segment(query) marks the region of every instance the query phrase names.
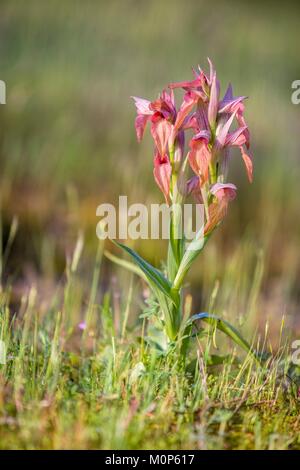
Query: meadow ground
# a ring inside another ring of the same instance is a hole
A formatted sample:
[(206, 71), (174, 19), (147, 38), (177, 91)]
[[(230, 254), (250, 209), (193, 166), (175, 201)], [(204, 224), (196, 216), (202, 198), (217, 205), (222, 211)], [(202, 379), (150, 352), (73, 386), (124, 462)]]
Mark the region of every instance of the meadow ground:
[[(39, 301), (39, 287), (33, 287), (22, 297), (19, 311), (12, 317), (9, 309), (11, 290), (3, 290), (1, 296), (1, 337), (7, 345), (7, 364), (0, 366), (0, 401), (1, 405), (0, 444), (2, 449), (243, 449), (300, 449), (299, 432), (299, 375), (290, 368), (289, 343), (284, 336), (284, 318), (272, 346), (267, 323), (263, 334), (257, 334), (253, 344), (257, 350), (272, 353), (262, 368), (251, 357), (247, 357), (222, 338), (222, 334), (213, 331), (201, 340), (196, 339), (191, 349), (189, 366), (184, 370), (179, 361), (175, 349), (170, 348), (168, 355), (160, 355), (147, 341), (148, 324), (147, 313), (143, 297), (139, 301), (139, 310), (146, 315), (132, 319), (130, 313), (138, 296), (135, 290), (141, 288), (140, 281), (130, 280), (125, 296), (115, 280), (113, 291), (106, 292), (100, 304), (94, 302), (100, 274), (103, 248), (100, 244), (89, 294), (83, 292), (78, 270), (83, 239), (79, 239), (66, 271), (66, 277), (57, 288), (46, 308)], [(238, 261), (231, 271), (231, 279), (223, 279), (222, 284), (240, 282), (240, 269)], [(248, 289), (239, 294), (239, 302), (249, 301)], [(216, 287), (210, 299), (210, 307), (214, 312), (216, 297)], [(215, 363), (215, 353), (222, 355), (223, 364)], [(250, 304), (260, 293), (252, 289)], [(84, 314), (86, 329), (81, 329), (82, 314)]]

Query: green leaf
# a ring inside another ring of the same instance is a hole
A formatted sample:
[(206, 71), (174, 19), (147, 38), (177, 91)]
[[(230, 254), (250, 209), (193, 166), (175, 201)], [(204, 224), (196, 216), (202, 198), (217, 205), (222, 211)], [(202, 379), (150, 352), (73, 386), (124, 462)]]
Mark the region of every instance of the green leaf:
[[(145, 279), (148, 283), (158, 301), (164, 317), (166, 332), (170, 340), (174, 340), (176, 338), (180, 325), (180, 318), (178, 314), (180, 306), (180, 295), (178, 291), (173, 289), (170, 282), (165, 278), (164, 274), (146, 261), (132, 249), (121, 243), (112, 240), (116, 245), (128, 253), (134, 260), (137, 265), (139, 270), (143, 275)], [(129, 266), (119, 262), (119, 259), (117, 264), (122, 264), (124, 267), (129, 267), (133, 272), (132, 263), (129, 263)]]
[(150, 283), (155, 285), (158, 289), (173, 301), (175, 301), (171, 294), (171, 285), (169, 282), (159, 270), (146, 261), (136, 252), (132, 249), (121, 243), (114, 241), (114, 243), (128, 253), (134, 260), (138, 266), (145, 275), (147, 279)]
[(198, 240), (194, 239), (189, 245), (183, 256), (178, 269), (173, 285), (175, 289), (179, 289), (181, 286), (185, 277), (193, 262), (202, 250), (204, 247), (209, 237), (209, 235), (203, 238)]
[(234, 327), (228, 322), (215, 315), (211, 314), (204, 312), (206, 313), (201, 313), (194, 315), (187, 320), (187, 326), (193, 323), (198, 320), (201, 320), (215, 327), (226, 334), (228, 336), (237, 344), (244, 349), (247, 353), (251, 354), (258, 363), (261, 363), (258, 355), (252, 348), (249, 344), (241, 335), (235, 327)]
[(136, 274), (142, 278), (142, 279), (147, 280), (146, 276), (145, 275), (141, 269), (135, 264), (118, 257), (114, 255), (110, 252), (106, 250), (104, 252), (105, 257), (116, 264)]
[(178, 270), (178, 264), (176, 261), (174, 254), (173, 248), (171, 242), (170, 242), (168, 246), (167, 265), (168, 278), (173, 282), (176, 276), (176, 274)]
[[(178, 309), (177, 305), (175, 305), (173, 299), (172, 301), (165, 295), (152, 283), (148, 281), (150, 286), (155, 294), (160, 306), (164, 316), (165, 326), (166, 332), (168, 336), (171, 341), (175, 340), (176, 337), (179, 330), (180, 324), (180, 318), (177, 313)], [(178, 300), (178, 306), (180, 301)]]

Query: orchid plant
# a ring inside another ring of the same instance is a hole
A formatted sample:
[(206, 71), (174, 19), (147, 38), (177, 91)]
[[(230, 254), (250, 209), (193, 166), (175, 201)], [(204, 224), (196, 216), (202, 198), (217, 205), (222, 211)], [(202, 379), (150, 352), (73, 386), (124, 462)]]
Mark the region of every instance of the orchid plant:
[[(133, 259), (136, 264), (122, 261), (128, 268), (137, 273), (148, 282), (158, 304), (162, 317), (162, 325), (169, 343), (178, 343), (185, 344), (192, 337), (193, 326), (196, 321), (202, 320), (220, 329), (251, 354), (255, 354), (236, 329), (226, 321), (212, 314), (201, 313), (185, 318), (183, 311), (183, 284), (190, 267), (204, 247), (209, 238), (225, 217), (229, 204), (236, 196), (237, 189), (235, 185), (227, 181), (228, 167), (231, 158), (230, 151), (233, 147), (238, 147), (245, 165), (248, 178), (252, 183), (253, 164), (250, 150), (250, 135), (244, 116), (244, 104), (245, 96), (234, 97), (231, 84), (227, 89), (223, 98), (220, 98), (220, 84), (212, 63), (209, 59), (209, 75), (199, 67), (194, 72), (193, 80), (169, 84), (155, 101), (150, 101), (137, 97), (133, 97), (137, 112), (135, 127), (138, 141), (142, 140), (146, 126), (149, 122), (154, 144), (154, 178), (168, 205), (182, 205), (186, 197), (190, 195), (205, 208), (204, 234), (201, 238), (193, 240), (193, 249), (189, 249), (182, 233), (177, 233), (182, 230), (176, 211), (172, 212), (166, 268), (161, 270), (151, 265), (128, 246), (118, 243)], [(176, 107), (174, 93), (177, 89), (183, 89), (183, 99), (180, 107)], [(191, 136), (186, 146), (186, 134), (188, 130)]]

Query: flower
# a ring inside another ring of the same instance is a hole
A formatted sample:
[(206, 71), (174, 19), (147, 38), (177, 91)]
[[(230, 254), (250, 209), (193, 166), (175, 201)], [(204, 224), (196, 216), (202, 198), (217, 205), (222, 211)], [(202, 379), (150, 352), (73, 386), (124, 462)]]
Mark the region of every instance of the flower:
[(167, 204), (169, 201), (170, 181), (172, 170), (168, 155), (165, 153), (163, 157), (157, 152), (154, 158), (154, 167), (153, 171), (155, 180), (158, 186), (161, 190), (165, 197)]
[(142, 139), (147, 122), (151, 121), (151, 132), (155, 145), (154, 170), (154, 177), (157, 184), (165, 196), (166, 201), (170, 201), (169, 195), (170, 189), (170, 181), (172, 169), (171, 160), (178, 166), (183, 158), (185, 140), (183, 126), (186, 117), (196, 102), (191, 93), (187, 93), (185, 98), (177, 113), (175, 105), (174, 94), (172, 90), (168, 92), (164, 89), (157, 100), (151, 102), (142, 98), (137, 97), (133, 97), (137, 112), (137, 116), (135, 121), (135, 125), (138, 142)]
[(132, 97), (134, 100), (137, 111), (137, 116), (135, 120), (135, 126), (136, 130), (137, 138), (139, 142), (142, 140), (145, 128), (148, 121), (153, 114), (153, 112), (150, 108), (150, 101), (137, 97)]
[(151, 128), (151, 133), (156, 146), (156, 148), (161, 156), (165, 155), (168, 149), (169, 144), (169, 140), (172, 130), (172, 124), (166, 119), (158, 112), (155, 112), (151, 119), (152, 123)]
[(171, 122), (175, 123), (176, 111), (173, 93), (169, 93), (164, 90), (163, 91), (158, 99), (152, 102), (142, 98), (133, 96), (137, 112), (137, 116), (135, 120), (135, 125), (138, 141), (142, 140), (145, 128), (148, 121), (151, 120), (152, 124), (151, 129), (153, 137), (157, 142), (159, 130), (163, 129), (161, 123), (163, 122), (166, 130), (167, 126), (171, 130), (170, 126)]
[[(245, 165), (249, 181), (252, 182), (253, 176), (253, 170), (252, 157), (249, 151), (250, 141), (250, 136), (248, 128), (244, 118), (244, 106), (243, 102), (247, 96), (242, 96), (234, 97), (231, 83), (228, 87), (222, 100), (220, 100), (220, 84), (217, 78), (216, 72), (211, 61), (209, 59), (210, 71), (209, 78), (199, 67), (200, 73), (195, 73), (196, 77), (193, 81), (187, 82), (182, 82), (170, 84), (171, 89), (180, 87), (187, 91), (187, 93), (193, 93), (194, 101), (197, 106), (195, 112), (187, 118), (185, 117), (184, 127), (193, 129), (196, 132), (190, 144), (192, 151), (190, 152), (189, 159), (193, 171), (201, 177), (200, 179), (203, 185), (207, 180), (207, 176), (209, 166), (212, 161), (216, 167), (217, 163), (221, 171), (223, 170), (223, 176), (226, 177), (227, 165), (222, 164), (222, 159), (225, 153), (225, 159), (227, 164), (229, 154), (228, 150), (232, 147), (239, 146)], [(233, 132), (229, 131), (235, 120), (238, 126)], [(210, 158), (206, 153), (210, 151)], [(207, 148), (210, 143), (210, 149)]]
[(222, 220), (226, 214), (229, 202), (233, 200), (236, 196), (236, 186), (230, 183), (225, 184), (219, 183), (215, 183), (210, 189), (210, 193), (215, 196), (214, 201), (210, 204), (208, 208), (209, 216), (206, 224), (204, 228), (204, 235), (208, 235)]
[[(223, 98), (220, 98), (220, 83), (215, 69), (209, 58), (209, 73), (207, 74), (200, 68), (193, 70), (194, 78), (189, 81), (184, 81), (168, 84), (168, 91), (164, 89), (157, 99), (153, 101), (149, 101), (142, 98), (133, 97), (137, 112), (135, 124), (138, 141), (142, 139), (146, 125), (149, 121), (154, 144), (154, 178), (168, 203), (172, 202), (177, 193), (174, 189), (174, 180), (177, 185), (179, 192), (186, 196), (192, 194), (197, 202), (204, 203), (206, 210), (206, 232), (209, 233), (222, 219), (226, 213), (229, 202), (236, 197), (236, 188), (233, 184), (226, 181), (232, 148), (238, 147), (245, 165), (248, 178), (252, 183), (253, 175), (253, 164), (250, 150), (250, 133), (244, 117), (246, 95), (234, 97), (231, 83), (227, 88)], [(180, 88), (184, 90), (182, 102), (177, 109), (175, 104), (174, 91)], [(184, 179), (182, 175), (189, 166), (195, 175), (183, 184)], [(187, 130), (193, 131), (188, 143), (189, 150), (185, 159), (185, 134)]]
[(234, 199), (236, 195), (236, 191), (237, 189), (235, 185), (230, 183), (224, 184), (220, 183), (216, 183), (211, 187), (210, 192), (220, 201), (229, 201)]
[(78, 324), (78, 328), (82, 331), (84, 331), (87, 327), (86, 322), (83, 321)]
[(193, 137), (190, 142), (190, 147), (191, 149), (188, 156), (190, 165), (192, 169), (199, 178), (200, 186), (202, 186), (208, 181), (209, 175), (209, 167), (211, 159), (211, 152), (208, 147), (209, 139), (205, 131), (201, 131)]

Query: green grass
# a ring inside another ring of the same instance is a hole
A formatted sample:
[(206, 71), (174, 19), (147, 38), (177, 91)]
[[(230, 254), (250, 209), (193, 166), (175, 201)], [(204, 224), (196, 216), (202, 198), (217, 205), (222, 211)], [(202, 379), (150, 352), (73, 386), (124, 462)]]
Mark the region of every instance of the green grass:
[[(280, 326), (276, 343), (272, 348), (267, 324), (263, 335), (256, 334), (254, 345), (259, 351), (272, 352), (272, 356), (263, 367), (258, 367), (250, 357), (246, 357), (218, 332), (212, 332), (202, 340), (195, 340), (190, 352), (191, 367), (185, 371), (177, 360), (176, 351), (171, 349), (166, 356), (161, 356), (147, 344), (147, 333), (152, 321), (139, 318), (135, 312), (142, 314), (146, 307), (142, 297), (137, 307), (137, 290), (143, 287), (134, 278), (123, 280), (121, 285), (116, 281), (97, 300), (97, 289), (101, 275), (103, 248), (100, 244), (89, 289), (84, 293), (80, 276), (80, 258), (83, 246), (80, 237), (67, 265), (64, 278), (51, 298), (50, 304), (45, 309), (37, 287), (32, 287), (22, 298), (18, 312), (9, 308), (11, 291), (7, 288), (1, 292), (0, 336), (7, 346), (7, 365), (0, 365), (0, 445), (2, 449), (147, 449), (300, 449), (299, 428), (299, 403), (296, 396), (297, 386), (287, 378), (289, 363), (289, 350), (283, 322)], [(223, 365), (210, 365), (209, 353), (228, 355)], [(219, 295), (211, 284), (209, 304), (212, 311)], [(231, 271), (231, 282), (240, 281), (239, 268), (237, 264)], [(83, 318), (87, 323), (87, 329), (82, 332), (77, 325)], [(256, 286), (251, 298), (259, 295), (259, 282)], [(243, 303), (245, 292), (240, 291), (238, 300)], [(187, 306), (192, 300), (188, 294)]]

